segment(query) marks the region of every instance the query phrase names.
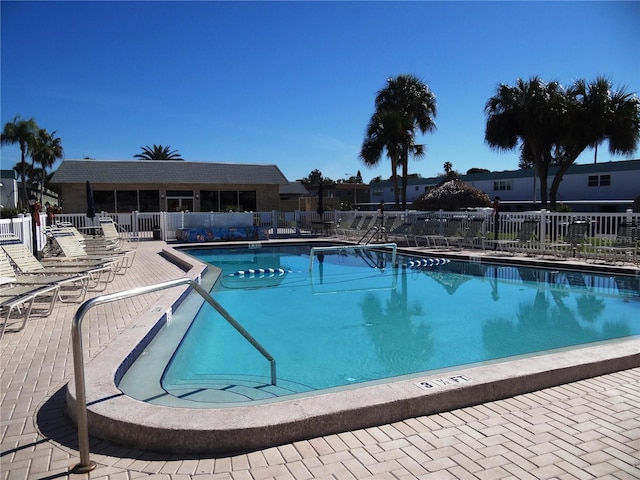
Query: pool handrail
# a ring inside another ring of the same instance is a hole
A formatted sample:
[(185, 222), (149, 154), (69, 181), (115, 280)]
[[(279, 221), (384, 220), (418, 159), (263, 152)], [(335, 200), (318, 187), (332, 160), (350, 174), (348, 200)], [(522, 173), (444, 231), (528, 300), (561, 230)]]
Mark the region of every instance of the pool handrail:
[(87, 312), (95, 306), (140, 295), (184, 285), (188, 285), (194, 290), (208, 303), (257, 350), (269, 361), (271, 370), (271, 384), (276, 386), (276, 362), (272, 355), (214, 299), (200, 285), (197, 280), (186, 277), (160, 283), (95, 297), (84, 302), (78, 309), (74, 317), (72, 328), (72, 339), (76, 400), (76, 417), (80, 462), (72, 469), (72, 473), (86, 473), (95, 469), (97, 463), (90, 461), (89, 445), (88, 420), (84, 371), (82, 336), (82, 322)]
[(312, 247), (309, 255), (310, 257), (309, 272), (312, 272), (313, 268), (313, 262), (316, 252), (331, 251), (337, 251), (351, 249), (366, 249), (387, 248), (391, 248), (392, 252), (392, 259), (391, 264), (395, 267), (396, 261), (397, 243), (381, 243), (379, 244), (364, 244), (344, 245), (322, 246)]

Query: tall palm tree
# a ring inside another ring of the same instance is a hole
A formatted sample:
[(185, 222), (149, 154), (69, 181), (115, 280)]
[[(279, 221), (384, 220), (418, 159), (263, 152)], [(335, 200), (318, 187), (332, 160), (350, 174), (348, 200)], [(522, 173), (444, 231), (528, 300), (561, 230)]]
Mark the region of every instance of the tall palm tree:
[(28, 200), (26, 185), (26, 166), (27, 168), (26, 158), (30, 153), (31, 146), (38, 130), (38, 126), (33, 118), (26, 120), (21, 119), (18, 114), (12, 121), (6, 123), (0, 136), (0, 145), (13, 145), (18, 144), (21, 152), (20, 171), (21, 185), (18, 208), (22, 209), (27, 208)]
[(372, 116), (367, 127), (366, 134), (359, 156), (364, 163), (369, 166), (374, 166), (378, 164), (385, 149), (391, 162), (391, 179), (393, 184), (394, 196), (396, 207), (399, 205), (399, 193), (397, 175), (398, 166), (401, 160), (402, 143), (404, 139), (405, 132), (402, 126), (401, 118), (397, 113), (391, 112), (375, 112)]
[(408, 160), (410, 155), (416, 158), (424, 156), (425, 146), (415, 143), (416, 130), (423, 134), (434, 131), (436, 127), (435, 121), (436, 111), (436, 99), (427, 84), (414, 75), (410, 74), (404, 74), (387, 80), (386, 86), (378, 92), (375, 100), (376, 112), (384, 115), (389, 112), (398, 117), (395, 121), (398, 129), (398, 135), (394, 136), (399, 140), (400, 150), (396, 168), (402, 168), (402, 209), (406, 208), (406, 192), (408, 176)]
[[(40, 129), (34, 139), (31, 156), (33, 161), (37, 163), (41, 166), (41, 183), (44, 188), (46, 177), (46, 170), (54, 165), (57, 160), (63, 158), (63, 149), (60, 138), (55, 136), (56, 130), (50, 133), (45, 129)], [(41, 193), (41, 203), (42, 201), (42, 191)]]
[(151, 147), (147, 146), (141, 147), (142, 153), (134, 155), (134, 158), (138, 158), (142, 160), (183, 160), (177, 150), (172, 151), (170, 146), (164, 146), (155, 144)]
[(610, 82), (604, 77), (597, 77), (593, 83), (587, 84), (585, 80), (581, 79), (575, 81), (573, 85), (568, 89), (568, 94), (573, 97), (577, 101), (581, 101), (586, 113), (592, 118), (592, 122), (588, 125), (582, 126), (586, 128), (585, 135), (595, 140), (590, 147), (594, 147), (594, 163), (597, 163), (597, 147), (606, 139), (607, 121), (606, 111), (609, 107), (611, 97)]
[(551, 208), (556, 207), (557, 193), (564, 175), (582, 152), (589, 147), (596, 147), (606, 139), (609, 144), (609, 151), (612, 155), (623, 154), (632, 154), (636, 149), (640, 140), (640, 99), (623, 88), (613, 92), (611, 82), (603, 77), (598, 77), (590, 83), (578, 79), (567, 90), (567, 107), (560, 139), (555, 147), (554, 158), (559, 167), (553, 180), (550, 191)]
[(505, 151), (515, 149), (519, 143), (523, 157), (532, 162), (540, 180), (542, 208), (546, 208), (548, 199), (548, 170), (553, 161), (552, 149), (560, 134), (566, 100), (562, 86), (557, 82), (546, 83), (537, 76), (527, 81), (518, 78), (515, 87), (503, 84), (498, 86), (496, 94), (488, 100), (485, 106), (487, 121), (485, 132), (485, 140), (490, 147)]

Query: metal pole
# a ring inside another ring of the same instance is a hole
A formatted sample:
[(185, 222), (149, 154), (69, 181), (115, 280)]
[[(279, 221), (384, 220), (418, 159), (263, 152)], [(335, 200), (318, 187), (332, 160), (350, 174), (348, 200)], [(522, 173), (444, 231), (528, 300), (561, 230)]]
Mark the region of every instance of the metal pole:
[(96, 463), (90, 460), (88, 429), (88, 418), (86, 404), (86, 395), (83, 360), (83, 349), (81, 327), (81, 323), (85, 313), (88, 308), (84, 308), (91, 300), (82, 304), (76, 314), (72, 328), (72, 339), (76, 401), (76, 417), (80, 458), (80, 463), (72, 469), (72, 473), (85, 473), (91, 471), (97, 467)]
[(96, 463), (90, 460), (87, 407), (86, 402), (86, 392), (83, 357), (82, 332), (82, 322), (87, 312), (95, 306), (144, 294), (179, 286), (189, 285), (212, 306), (270, 362), (272, 384), (276, 385), (276, 368), (275, 359), (216, 301), (194, 280), (190, 278), (181, 278), (158, 284), (135, 288), (127, 291), (109, 294), (93, 298), (83, 303), (78, 309), (74, 317), (72, 328), (72, 337), (76, 398), (76, 417), (80, 458), (80, 463), (71, 469), (73, 473), (84, 473), (89, 472), (96, 468)]

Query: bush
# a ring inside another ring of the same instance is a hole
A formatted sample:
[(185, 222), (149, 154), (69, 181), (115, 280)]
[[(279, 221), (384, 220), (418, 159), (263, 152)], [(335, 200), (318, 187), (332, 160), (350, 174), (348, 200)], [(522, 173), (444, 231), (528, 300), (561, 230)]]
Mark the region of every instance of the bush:
[(0, 218), (14, 218), (18, 217), (19, 213), (24, 213), (18, 209), (14, 208), (2, 208), (4, 209), (0, 209)]
[(562, 203), (557, 203), (555, 208), (554, 211), (557, 212), (572, 212), (572, 210), (569, 206)]

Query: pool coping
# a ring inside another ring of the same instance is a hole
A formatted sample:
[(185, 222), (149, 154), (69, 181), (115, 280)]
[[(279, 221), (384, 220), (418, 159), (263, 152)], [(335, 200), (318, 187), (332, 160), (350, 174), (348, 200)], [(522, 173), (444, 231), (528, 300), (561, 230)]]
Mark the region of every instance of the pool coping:
[[(124, 395), (117, 387), (114, 380), (123, 364), (167, 310), (182, 298), (187, 289), (181, 288), (165, 294), (142, 315), (136, 318), (132, 326), (85, 366), (86, 393), (90, 434), (120, 444), (147, 450), (189, 454), (202, 453), (229, 453), (258, 449), (325, 435), (390, 423), (408, 418), (442, 412), (531, 392), (545, 388), (639, 366), (640, 362), (640, 336), (567, 350), (486, 364), (455, 368), (406, 377), (398, 380), (322, 392), (312, 396), (288, 398), (269, 403), (206, 409), (181, 408), (149, 404)], [(188, 277), (196, 278), (202, 274), (206, 266), (176, 249), (166, 247), (162, 255), (183, 266)], [(68, 414), (75, 420), (75, 384), (71, 380), (67, 390)], [(425, 253), (410, 251), (417, 255)]]

